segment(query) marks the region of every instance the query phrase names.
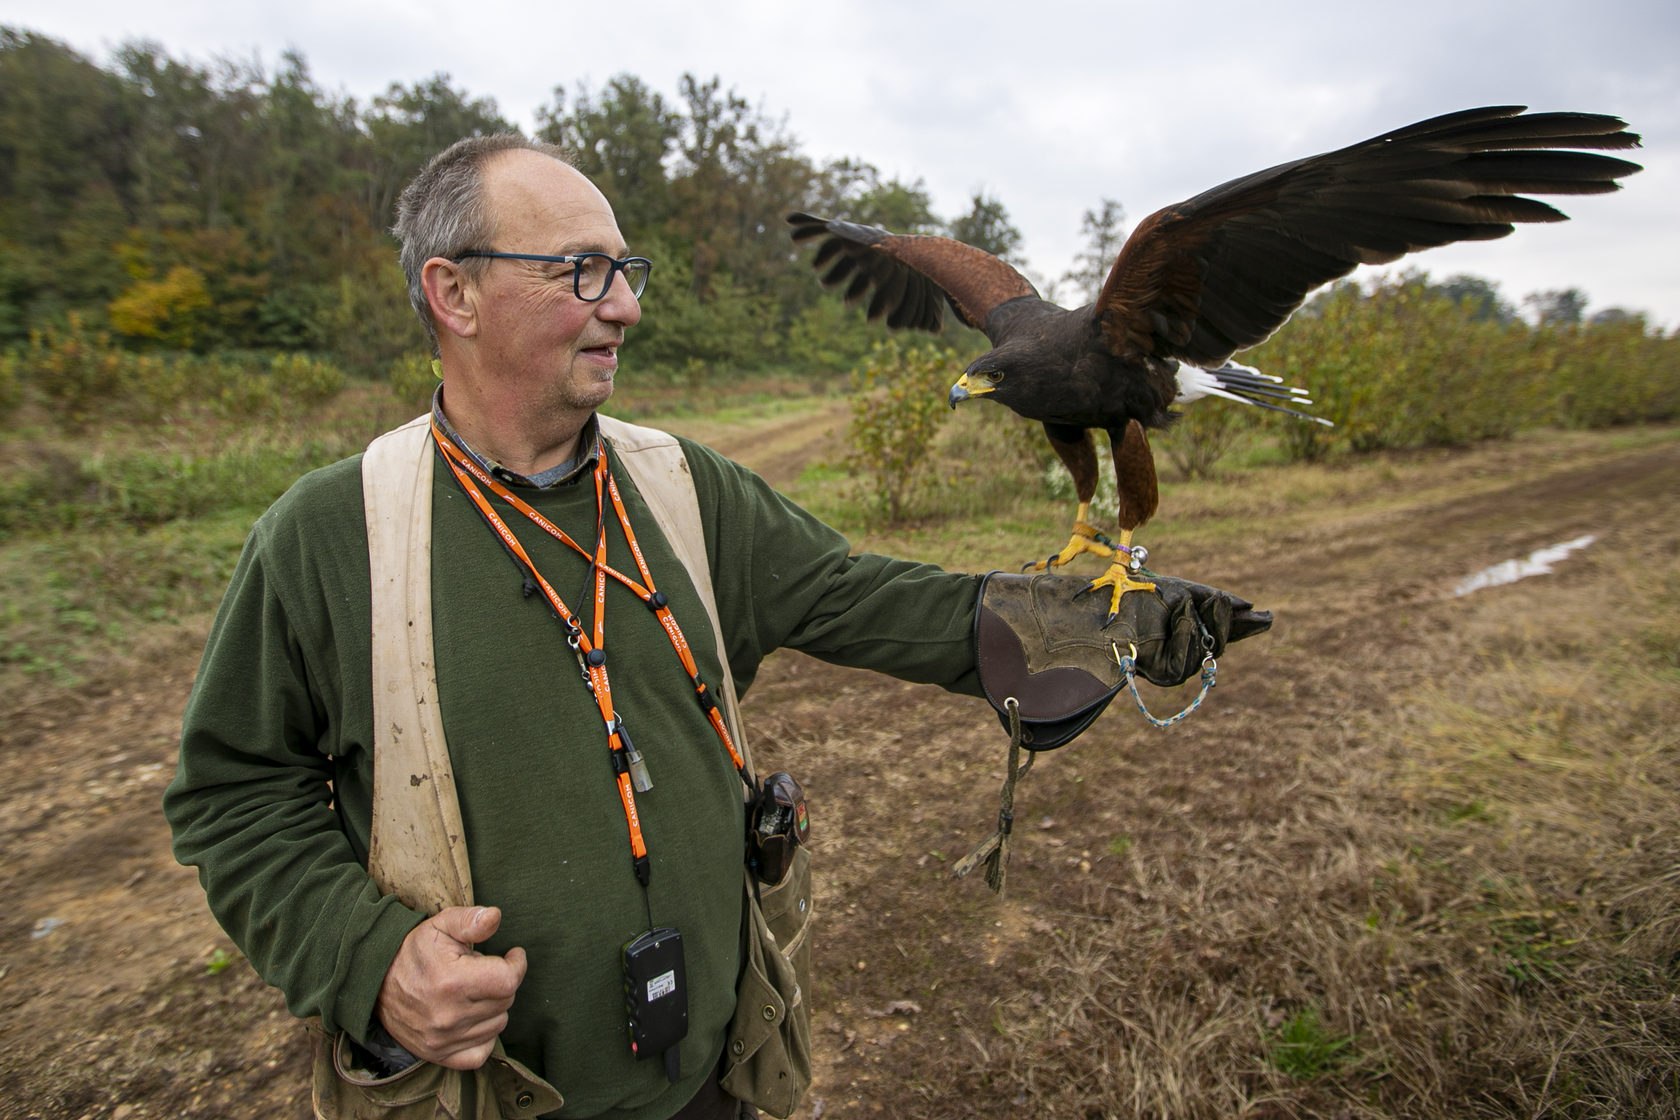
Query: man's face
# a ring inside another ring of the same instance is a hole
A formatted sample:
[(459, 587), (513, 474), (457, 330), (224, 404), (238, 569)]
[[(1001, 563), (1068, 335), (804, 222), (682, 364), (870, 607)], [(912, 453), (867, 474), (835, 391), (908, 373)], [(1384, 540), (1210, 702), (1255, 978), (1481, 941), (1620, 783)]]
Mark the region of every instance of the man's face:
[[(565, 411), (594, 410), (611, 396), (624, 331), (641, 319), (641, 307), (621, 274), (614, 277), (606, 297), (594, 302), (580, 301), (573, 289), (571, 264), (491, 259), (473, 290), (478, 312), (477, 348), (483, 377), (512, 381), (536, 409)], [(513, 150), (494, 157), (484, 169), (484, 184), (494, 229), (488, 250), (553, 255), (598, 252), (621, 258), (628, 252), (608, 201), (582, 174), (548, 156), (528, 150)]]

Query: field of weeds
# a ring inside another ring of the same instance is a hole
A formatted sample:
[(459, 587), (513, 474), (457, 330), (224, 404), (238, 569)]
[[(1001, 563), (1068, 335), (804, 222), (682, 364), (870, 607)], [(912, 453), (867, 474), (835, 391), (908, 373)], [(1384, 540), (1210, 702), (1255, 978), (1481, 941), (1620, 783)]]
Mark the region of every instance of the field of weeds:
[[(940, 1120), (1016, 1117), (1676, 1117), (1680, 1107), (1680, 428), (1538, 434), (1468, 448), (1257, 468), (1167, 485), (1160, 516), (1144, 535), (1159, 569), (1234, 588), (1277, 614), (1273, 632), (1229, 650), (1204, 708), (1169, 731), (1150, 728), (1125, 694), (1078, 743), (1040, 758), (1017, 791), (1012, 857), (1001, 897), (950, 867), (993, 829), (1007, 738), (982, 704), (788, 654), (774, 657), (745, 701), (756, 752), (806, 782), (818, 839), (817, 1082), (798, 1115), (806, 1120), (885, 1116)], [(237, 508), (152, 528), (90, 524), (81, 540), (11, 539), (0, 552), (8, 584), (71, 600), (105, 584), (59, 567), (68, 556), (90, 573), (115, 571), (150, 612), (89, 614), (80, 659), (44, 667), (8, 661), (0, 743), (11, 777), (0, 792), (0, 881), (11, 904), (0, 921), (0, 1115), (30, 1117), (304, 1117), (309, 1113), (302, 1031), (210, 920), (193, 874), (172, 864), (157, 800), (173, 766), (179, 715), (224, 570), (252, 513)], [(668, 421), (717, 443), (825, 514), (844, 517), (846, 477), (836, 468), (845, 405), (814, 400)], [(850, 525), (858, 544), (978, 571), (1042, 555), (1065, 529), (1061, 504), (1013, 498), (987, 517), (933, 517), (885, 534)], [(1491, 565), (1590, 534), (1594, 539), (1546, 574), (1457, 596), (1460, 581)], [(7, 648), (49, 655), (55, 607), (14, 598), (8, 606)], [(1148, 689), (1146, 703), (1166, 714), (1190, 697)]]

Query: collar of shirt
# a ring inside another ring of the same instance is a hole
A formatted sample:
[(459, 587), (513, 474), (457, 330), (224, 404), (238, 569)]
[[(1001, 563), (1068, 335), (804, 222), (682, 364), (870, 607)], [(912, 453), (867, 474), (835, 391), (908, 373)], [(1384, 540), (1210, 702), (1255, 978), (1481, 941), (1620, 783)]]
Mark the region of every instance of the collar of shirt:
[(442, 385), (434, 393), (432, 412), (443, 434), (486, 472), (504, 484), (543, 489), (574, 481), (593, 468), (596, 461), (597, 433), (598, 428), (596, 416), (592, 413), (579, 435), (579, 456), (531, 476), (517, 473), (479, 452), (468, 443), (451, 424), (442, 408)]

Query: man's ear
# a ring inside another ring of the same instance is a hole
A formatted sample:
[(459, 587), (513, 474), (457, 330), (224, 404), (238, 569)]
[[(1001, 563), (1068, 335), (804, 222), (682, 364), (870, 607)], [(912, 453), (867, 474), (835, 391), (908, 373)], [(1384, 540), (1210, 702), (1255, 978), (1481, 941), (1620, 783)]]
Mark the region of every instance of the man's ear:
[(440, 257), (433, 257), (423, 265), (421, 280), (436, 328), (440, 334), (446, 332), (464, 338), (474, 337), (477, 332), (476, 291), (459, 264)]

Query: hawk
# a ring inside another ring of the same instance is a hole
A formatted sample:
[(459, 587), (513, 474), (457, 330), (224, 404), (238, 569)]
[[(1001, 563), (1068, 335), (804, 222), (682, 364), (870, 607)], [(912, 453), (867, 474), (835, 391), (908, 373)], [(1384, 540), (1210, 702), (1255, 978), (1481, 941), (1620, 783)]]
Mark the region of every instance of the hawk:
[[(1155, 513), (1159, 494), (1147, 431), (1170, 424), (1173, 404), (1212, 394), (1317, 420), (1301, 409), (1311, 402), (1302, 392), (1230, 359), (1275, 332), (1313, 290), (1365, 264), (1388, 264), (1412, 252), (1461, 241), (1497, 239), (1512, 232), (1516, 223), (1566, 220), (1566, 214), (1525, 194), (1593, 194), (1611, 191), (1640, 165), (1590, 150), (1635, 149), (1640, 141), (1617, 116), (1576, 112), (1528, 113), (1526, 106), (1495, 106), (1441, 115), (1337, 150), (1289, 162), (1232, 180), (1148, 216), (1125, 241), (1094, 303), (1071, 310), (1045, 300), (1017, 269), (988, 252), (946, 237), (910, 235), (800, 212), (788, 216), (795, 242), (817, 241), (813, 263), (826, 287), (843, 287), (847, 301), (867, 301), (867, 316), (893, 327), (939, 331), (947, 304), (961, 322), (986, 334), (993, 348), (972, 361), (949, 392), (950, 404), (984, 397), (1042, 424), (1050, 444), (1073, 477), (1078, 503), (1068, 544), (1034, 568), (1056, 568), (1089, 551), (1112, 562), (1088, 589), (1111, 588), (1110, 622), (1125, 592), (1151, 588), (1133, 533)], [(1088, 520), (1098, 476), (1094, 429), (1108, 434), (1119, 499), (1118, 540), (1108, 538)]]

